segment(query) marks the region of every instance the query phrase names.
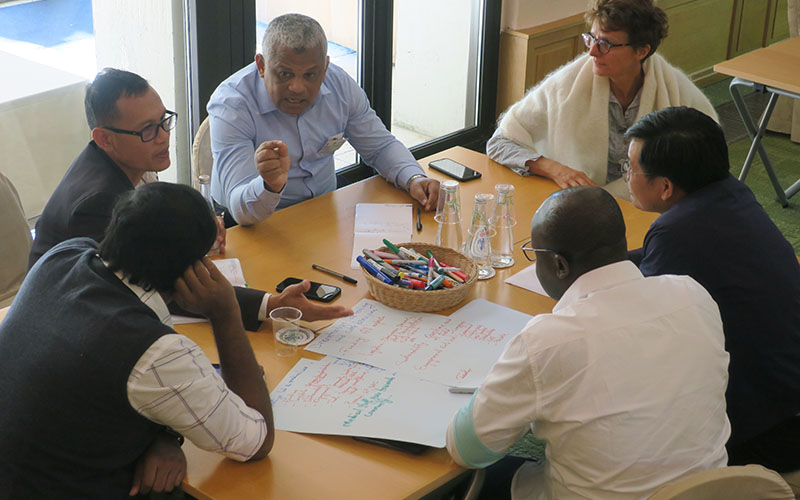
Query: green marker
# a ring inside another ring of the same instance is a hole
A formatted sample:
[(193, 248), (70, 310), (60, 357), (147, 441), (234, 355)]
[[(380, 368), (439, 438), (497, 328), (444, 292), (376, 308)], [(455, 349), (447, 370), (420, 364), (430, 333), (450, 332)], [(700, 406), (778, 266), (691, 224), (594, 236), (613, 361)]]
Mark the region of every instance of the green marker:
[(394, 253), (400, 255), (400, 251), (399, 248), (388, 240), (387, 239), (383, 239), (383, 243)]

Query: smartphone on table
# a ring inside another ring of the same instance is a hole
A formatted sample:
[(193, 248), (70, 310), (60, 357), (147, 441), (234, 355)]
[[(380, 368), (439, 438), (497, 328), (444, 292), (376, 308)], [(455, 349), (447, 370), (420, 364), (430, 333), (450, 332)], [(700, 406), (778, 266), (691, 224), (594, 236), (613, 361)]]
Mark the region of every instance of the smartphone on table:
[[(303, 294), (309, 299), (329, 303), (341, 294), (341, 288), (331, 285), (311, 281), (309, 290)], [(285, 279), (276, 286), (277, 292), (282, 292), (286, 287), (304, 281), (298, 278), (290, 277)]]
[(429, 162), (429, 167), (444, 174), (463, 182), (479, 178), (481, 177), (481, 173), (453, 160), (448, 158), (444, 158)]

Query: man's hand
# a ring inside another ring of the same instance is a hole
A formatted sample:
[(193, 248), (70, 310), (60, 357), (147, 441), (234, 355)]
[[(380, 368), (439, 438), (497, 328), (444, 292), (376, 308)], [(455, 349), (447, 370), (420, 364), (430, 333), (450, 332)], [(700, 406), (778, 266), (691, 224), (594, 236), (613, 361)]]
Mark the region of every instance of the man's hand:
[(287, 181), (290, 164), (290, 160), (287, 147), (282, 141), (276, 140), (262, 142), (255, 151), (255, 159), (256, 167), (268, 190), (277, 193), (283, 189)]
[(128, 496), (153, 492), (169, 492), (180, 485), (186, 474), (186, 460), (179, 444), (174, 436), (161, 432), (140, 458), (136, 462), (132, 487)]
[(341, 317), (353, 315), (352, 309), (341, 306), (329, 306), (313, 303), (302, 294), (310, 289), (310, 283), (307, 279), (302, 282), (286, 287), (280, 295), (270, 297), (268, 305), (269, 310), (279, 307), (286, 306), (295, 307), (303, 312), (302, 320), (311, 321), (333, 319)]
[(526, 162), (532, 173), (549, 178), (555, 182), (562, 189), (578, 186), (596, 186), (595, 182), (584, 173), (571, 168), (553, 160), (543, 157), (541, 157), (534, 162), (530, 161)]
[(409, 187), (409, 193), (413, 199), (419, 202), (425, 211), (436, 210), (439, 191), (439, 181), (437, 180), (425, 177), (418, 177), (412, 181)]
[(205, 257), (187, 268), (182, 277), (176, 280), (174, 297), (179, 306), (191, 312), (202, 314), (208, 317), (212, 322), (216, 319), (233, 315), (238, 317), (240, 313), (234, 290), (228, 281), (216, 267), (210, 259)]

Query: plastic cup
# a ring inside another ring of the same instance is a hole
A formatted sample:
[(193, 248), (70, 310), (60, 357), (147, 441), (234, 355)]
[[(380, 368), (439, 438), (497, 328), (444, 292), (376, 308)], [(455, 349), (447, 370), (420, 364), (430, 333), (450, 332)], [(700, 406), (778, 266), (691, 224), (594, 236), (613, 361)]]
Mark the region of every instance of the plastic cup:
[(287, 357), (296, 355), (299, 351), (299, 347), (308, 343), (314, 338), (313, 332), (300, 326), (300, 321), (302, 317), (302, 313), (299, 309), (292, 307), (281, 307), (271, 310), (270, 315), (275, 341), (276, 352), (278, 356)]

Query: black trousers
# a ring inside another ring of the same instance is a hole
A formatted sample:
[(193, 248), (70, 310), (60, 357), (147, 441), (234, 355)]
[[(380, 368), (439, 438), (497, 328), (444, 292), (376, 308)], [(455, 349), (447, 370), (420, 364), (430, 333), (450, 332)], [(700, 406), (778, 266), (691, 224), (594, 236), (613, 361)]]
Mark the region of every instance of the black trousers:
[(800, 470), (800, 416), (796, 416), (743, 443), (727, 446), (729, 465), (735, 465), (758, 464), (778, 472), (788, 472)]

